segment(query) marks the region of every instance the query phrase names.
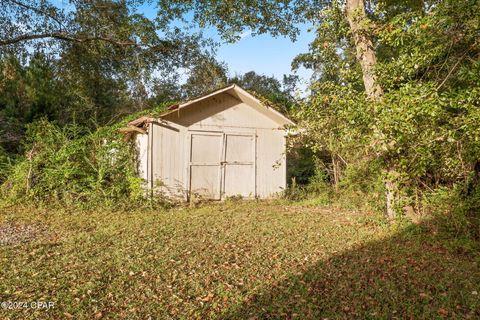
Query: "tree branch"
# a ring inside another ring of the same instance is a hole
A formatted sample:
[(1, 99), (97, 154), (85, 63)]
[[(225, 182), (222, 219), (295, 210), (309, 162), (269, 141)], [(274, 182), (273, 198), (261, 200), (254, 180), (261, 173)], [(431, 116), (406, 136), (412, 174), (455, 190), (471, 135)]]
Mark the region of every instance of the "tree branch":
[(52, 38), (65, 41), (80, 43), (85, 43), (95, 41), (102, 41), (107, 42), (119, 47), (131, 47), (155, 49), (164, 49), (170, 43), (167, 41), (161, 41), (161, 47), (138, 43), (134, 41), (122, 41), (120, 40), (102, 36), (96, 36), (78, 37), (72, 36), (65, 32), (46, 32), (48, 33), (30, 34), (25, 34), (9, 39), (0, 39), (0, 47), (3, 46), (14, 44), (24, 41)]
[(464, 59), (470, 50), (470, 47), (469, 49), (464, 52), (464, 53), (454, 65), (450, 70), (447, 75), (444, 79), (436, 89), (437, 91), (445, 84), (452, 74), (453, 72), (457, 67)]
[(58, 18), (43, 10), (15, 0), (6, 0), (16, 5), (32, 11), (36, 12), (49, 18), (53, 20), (59, 24), (62, 28), (64, 27), (62, 23)]

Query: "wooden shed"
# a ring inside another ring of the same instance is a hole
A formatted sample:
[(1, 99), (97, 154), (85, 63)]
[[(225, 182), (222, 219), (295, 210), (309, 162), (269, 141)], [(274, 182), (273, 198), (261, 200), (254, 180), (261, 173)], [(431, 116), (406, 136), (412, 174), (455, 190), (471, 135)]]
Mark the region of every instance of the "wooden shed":
[(228, 197), (239, 196), (246, 198), (272, 198), (286, 187), (286, 143), (287, 127), (294, 123), (276, 110), (264, 104), (252, 95), (235, 84), (214, 92), (171, 107), (169, 111), (156, 118), (143, 117), (129, 123), (129, 128), (135, 132), (135, 140), (138, 154), (139, 174), (146, 182), (148, 188), (155, 192), (161, 192), (167, 196), (188, 200), (193, 197), (206, 199), (221, 200)]

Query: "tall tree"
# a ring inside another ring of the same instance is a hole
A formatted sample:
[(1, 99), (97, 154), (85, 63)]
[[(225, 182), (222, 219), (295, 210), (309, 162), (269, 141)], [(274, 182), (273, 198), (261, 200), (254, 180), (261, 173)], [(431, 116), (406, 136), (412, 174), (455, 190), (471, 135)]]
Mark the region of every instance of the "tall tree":
[(41, 54), (35, 54), (30, 60), (28, 66), (22, 66), (18, 59), (12, 55), (0, 61), (0, 122), (2, 125), (0, 132), (0, 146), (8, 152), (13, 153), (19, 151), (23, 134), (24, 123), (28, 123), (41, 117), (46, 117), (50, 119), (56, 119), (61, 111), (58, 106), (62, 102), (60, 98), (61, 87), (55, 78), (52, 61)]
[(44, 0), (40, 1), (26, 0), (0, 0), (0, 57), (12, 54), (20, 58), (21, 64), (26, 62), (32, 51), (41, 52), (61, 61), (59, 69), (65, 75), (69, 69), (80, 76), (90, 74), (87, 84), (96, 76), (105, 77), (118, 81), (120, 78), (129, 89), (142, 88), (138, 84), (138, 79), (145, 83), (152, 75), (187, 67), (201, 60), (199, 56), (204, 54), (209, 43), (197, 33), (188, 34), (160, 19), (150, 20), (140, 11), (140, 6), (151, 2), (147, 0), (121, 1), (109, 0), (72, 0), (64, 2)]
[(256, 93), (284, 109), (283, 111), (288, 112), (295, 101), (295, 91), (298, 80), (298, 76), (292, 75), (284, 75), (282, 82), (272, 76), (261, 75), (253, 71), (250, 71), (242, 75), (237, 75), (229, 79), (229, 83), (234, 83), (239, 85), (243, 88)]
[(365, 87), (366, 94), (370, 99), (378, 101), (383, 99), (383, 90), (378, 82), (378, 78), (375, 73), (375, 69), (377, 62), (376, 54), (369, 30), (364, 26), (368, 25), (368, 20), (365, 9), (364, 0), (346, 0), (345, 12), (349, 24), (352, 37), (354, 41), (356, 52), (356, 57), (362, 69), (363, 82)]
[[(375, 70), (377, 63), (377, 58), (369, 30), (364, 26), (368, 25), (368, 20), (365, 8), (364, 0), (346, 0), (345, 12), (350, 28), (351, 33), (356, 49), (356, 57), (361, 67), (365, 91), (368, 98), (375, 102), (381, 102), (384, 98), (384, 92), (378, 80)], [(394, 218), (396, 210), (396, 187), (392, 177), (395, 172), (389, 163), (385, 176), (385, 213), (388, 218)]]
[(188, 69), (188, 77), (185, 83), (181, 86), (182, 90), (182, 98), (189, 98), (203, 94), (220, 88), (227, 84), (227, 69), (226, 65), (217, 61), (213, 56), (200, 56), (197, 62), (192, 67)]
[[(72, 0), (66, 1), (0, 0), (0, 67), (7, 76), (0, 77), (0, 113), (5, 122), (17, 123), (15, 134), (7, 134), (3, 137), (21, 138), (24, 124), (43, 116), (64, 125), (72, 122), (91, 127), (114, 121), (123, 114), (143, 109), (153, 102), (149, 97), (155, 84), (154, 77), (160, 77), (163, 83), (181, 68), (190, 68), (211, 52), (209, 42), (198, 33), (189, 33), (161, 21), (148, 19), (140, 10), (140, 6), (151, 2), (147, 0), (122, 1), (110, 0)], [(45, 78), (42, 84), (39, 79), (32, 82), (35, 74)], [(27, 110), (18, 117), (18, 110)], [(51, 87), (48, 95), (44, 95), (44, 91)]]
[[(142, 14), (136, 9), (147, 1), (79, 0), (73, 0), (62, 2), (23, 0), (0, 0), (0, 47), (4, 50), (25, 50), (32, 47), (50, 52), (59, 49), (58, 45), (75, 43), (87, 46), (92, 43), (101, 42), (111, 45), (114, 49), (129, 51), (129, 53), (136, 53), (139, 57), (153, 53), (166, 56), (175, 52), (181, 44), (184, 34), (167, 34), (170, 30), (165, 27), (161, 28)], [(165, 34), (163, 38), (155, 31), (161, 31)]]

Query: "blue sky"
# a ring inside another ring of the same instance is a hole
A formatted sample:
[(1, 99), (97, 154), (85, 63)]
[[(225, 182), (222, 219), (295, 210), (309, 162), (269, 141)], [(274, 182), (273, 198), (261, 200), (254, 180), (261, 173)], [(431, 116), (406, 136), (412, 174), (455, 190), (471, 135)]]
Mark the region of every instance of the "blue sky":
[[(250, 71), (275, 77), (280, 80), (282, 79), (284, 74), (291, 74), (291, 62), (298, 54), (307, 52), (309, 43), (313, 41), (314, 37), (314, 32), (308, 31), (308, 25), (299, 25), (300, 33), (295, 42), (292, 42), (289, 38), (281, 37), (274, 38), (268, 34), (256, 36), (251, 36), (249, 32), (244, 32), (241, 39), (235, 43), (228, 43), (222, 42), (221, 38), (214, 28), (210, 28), (202, 30), (205, 36), (213, 39), (219, 42), (220, 46), (217, 50), (217, 59), (226, 63), (228, 67), (230, 76), (237, 74), (242, 74)], [(306, 83), (312, 75), (312, 71), (302, 68), (297, 72), (304, 84), (299, 87), (306, 89)], [(153, 19), (156, 15), (156, 9), (152, 6), (144, 6), (139, 10), (149, 18)]]
[[(248, 33), (244, 33), (242, 39), (235, 43), (222, 43), (217, 52), (217, 56), (219, 60), (226, 62), (232, 75), (239, 73), (241, 74), (252, 70), (258, 73), (268, 75), (272, 75), (280, 79), (286, 74), (292, 73), (291, 68), (291, 62), (298, 54), (307, 52), (309, 43), (313, 40), (314, 36), (313, 32), (309, 32), (307, 26), (303, 25), (299, 27), (301, 31), (296, 41), (292, 42), (289, 38), (281, 37), (275, 38), (269, 35), (252, 36)], [(303, 68), (297, 72), (303, 79), (308, 80), (312, 72)], [(207, 30), (206, 34), (213, 37), (215, 39), (219, 39), (218, 34), (213, 30)]]

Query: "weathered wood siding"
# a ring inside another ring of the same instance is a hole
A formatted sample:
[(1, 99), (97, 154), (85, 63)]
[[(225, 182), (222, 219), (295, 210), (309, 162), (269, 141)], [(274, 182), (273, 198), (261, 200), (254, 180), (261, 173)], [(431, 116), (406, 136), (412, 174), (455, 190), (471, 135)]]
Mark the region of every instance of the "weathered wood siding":
[(175, 112), (164, 117), (165, 120), (171, 121), (188, 128), (190, 130), (218, 130), (223, 131), (230, 128), (241, 129), (274, 128), (280, 127), (277, 123), (264, 114), (256, 110), (252, 107), (226, 93), (223, 93), (199, 102), (194, 106)]
[[(147, 167), (151, 187), (155, 190), (160, 190), (167, 195), (187, 199), (192, 188), (192, 193), (214, 199), (238, 195), (245, 197), (272, 198), (286, 187), (285, 131), (269, 115), (265, 107), (252, 106), (227, 93), (221, 93), (162, 117), (163, 124), (151, 123), (148, 134), (149, 138), (150, 156)], [(139, 146), (144, 149), (145, 138), (137, 138)], [(144, 176), (145, 164), (143, 160), (140, 170)]]
[(152, 136), (151, 144), (152, 148), (151, 152), (152, 162), (151, 160), (152, 184), (153, 190), (161, 192), (168, 196), (180, 197), (183, 198), (187, 189), (186, 180), (186, 171), (185, 167), (186, 157), (184, 129), (152, 123), (149, 132)]
[(257, 129), (257, 175), (256, 179), (257, 183), (257, 196), (261, 198), (269, 198), (273, 197), (278, 193), (285, 189), (286, 185), (286, 158), (285, 154), (286, 148), (286, 140), (284, 131), (276, 129)]
[(137, 134), (135, 137), (135, 146), (137, 158), (137, 162), (138, 166), (137, 168), (139, 176), (142, 179), (147, 183), (149, 179), (148, 174), (149, 172), (148, 167), (149, 159), (148, 155), (149, 143), (149, 138), (148, 134)]

